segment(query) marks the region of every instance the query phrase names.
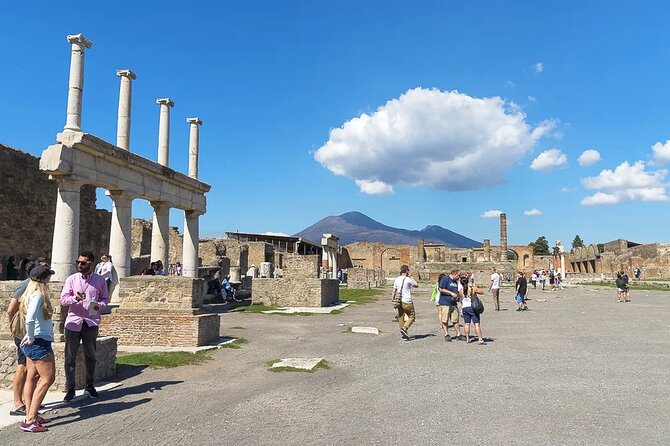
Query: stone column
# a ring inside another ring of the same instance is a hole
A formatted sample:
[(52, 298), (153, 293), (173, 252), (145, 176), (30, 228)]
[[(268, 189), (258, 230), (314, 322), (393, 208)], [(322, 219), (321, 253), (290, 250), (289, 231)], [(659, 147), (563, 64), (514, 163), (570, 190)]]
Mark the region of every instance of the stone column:
[(194, 118), (187, 118), (186, 120), (190, 125), (189, 148), (189, 169), (188, 174), (190, 178), (198, 178), (198, 165), (199, 143), (199, 126), (203, 124), (202, 120), (196, 117)]
[(501, 256), (501, 261), (507, 260), (507, 247), (508, 249), (507, 240), (506, 215), (506, 214), (501, 212), (500, 217), (500, 234)]
[(51, 266), (55, 273), (51, 280), (61, 282), (76, 271), (75, 261), (78, 255), (79, 243), (80, 215), (80, 193), (82, 183), (68, 179), (58, 179), (58, 191), (53, 235)]
[(328, 266), (329, 259), (328, 252), (328, 247), (324, 245), (322, 247), (322, 268), (323, 266), (324, 270), (327, 270)]
[(183, 243), (183, 275), (186, 277), (191, 277), (198, 278), (199, 256), (199, 219), (200, 213), (193, 211), (185, 211), (185, 217)]
[(418, 242), (417, 247), (418, 253), (418, 261), (422, 263), (426, 261), (425, 248), (425, 244), (423, 239), (419, 239)]
[[(109, 191), (108, 194), (112, 199), (112, 216), (111, 220), (109, 254), (111, 255), (117, 279), (130, 276), (131, 258), (132, 209), (131, 208), (133, 198), (121, 191)], [(117, 303), (119, 294), (119, 288), (118, 283), (115, 283), (112, 301)]]
[(120, 87), (118, 113), (117, 126), (117, 147), (127, 150), (129, 149), (131, 118), (132, 81), (136, 79), (136, 74), (130, 70), (116, 70), (116, 75), (120, 77)]
[(333, 264), (333, 278), (337, 278), (338, 262), (338, 249), (334, 249), (332, 254)]
[(168, 265), (169, 245), (169, 207), (166, 203), (160, 202), (152, 202), (151, 204), (154, 210), (152, 231), (151, 256), (151, 262), (161, 260), (166, 269)]
[(483, 241), (483, 245), (484, 257), (485, 261), (490, 262), (491, 260), (491, 250), (490, 239), (484, 239)]
[(566, 278), (566, 268), (565, 255), (562, 251), (559, 255), (560, 255), (560, 260), (561, 276), (563, 280)]
[(68, 35), (67, 39), (71, 46), (71, 59), (69, 79), (69, 89), (68, 94), (66, 123), (64, 129), (66, 131), (81, 131), (81, 123), (82, 103), (84, 76), (84, 50), (92, 46), (92, 42), (88, 40), (81, 34), (75, 35)]
[(168, 98), (156, 99), (156, 104), (160, 105), (159, 131), (158, 154), (158, 163), (167, 167), (169, 166), (169, 144), (170, 122), (170, 108), (174, 106), (174, 102)]

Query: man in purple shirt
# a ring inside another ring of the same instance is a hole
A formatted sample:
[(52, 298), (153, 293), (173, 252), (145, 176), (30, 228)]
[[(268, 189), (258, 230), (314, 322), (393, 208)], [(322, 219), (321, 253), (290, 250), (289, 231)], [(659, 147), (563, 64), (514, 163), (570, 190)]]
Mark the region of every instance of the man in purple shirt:
[(90, 252), (81, 252), (77, 260), (77, 272), (66, 279), (60, 298), (61, 305), (69, 307), (65, 325), (65, 371), (67, 392), (63, 400), (69, 403), (75, 396), (75, 375), (76, 359), (80, 342), (83, 344), (86, 370), (86, 385), (85, 390), (92, 398), (97, 398), (98, 394), (94, 386), (94, 380), (96, 361), (96, 341), (101, 318), (100, 310), (108, 304), (109, 300), (107, 286), (104, 278), (93, 272), (94, 255)]

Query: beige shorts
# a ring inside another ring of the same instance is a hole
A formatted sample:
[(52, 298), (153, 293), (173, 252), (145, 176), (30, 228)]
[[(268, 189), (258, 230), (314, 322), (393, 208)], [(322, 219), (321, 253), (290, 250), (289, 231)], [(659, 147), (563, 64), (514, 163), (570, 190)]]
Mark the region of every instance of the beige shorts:
[(442, 323), (447, 323), (450, 321), (455, 324), (459, 322), (459, 311), (457, 305), (440, 305), (440, 319)]

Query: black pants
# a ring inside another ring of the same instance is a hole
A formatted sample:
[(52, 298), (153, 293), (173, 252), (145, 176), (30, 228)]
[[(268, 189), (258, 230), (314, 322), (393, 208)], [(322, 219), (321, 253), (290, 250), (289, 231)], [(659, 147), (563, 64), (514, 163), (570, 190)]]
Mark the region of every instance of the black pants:
[(84, 322), (80, 332), (65, 329), (65, 368), (66, 386), (68, 390), (75, 389), (75, 381), (76, 361), (80, 340), (83, 345), (85, 359), (86, 373), (86, 386), (92, 386), (94, 381), (96, 362), (96, 341), (98, 334), (99, 326), (94, 326), (90, 327)]

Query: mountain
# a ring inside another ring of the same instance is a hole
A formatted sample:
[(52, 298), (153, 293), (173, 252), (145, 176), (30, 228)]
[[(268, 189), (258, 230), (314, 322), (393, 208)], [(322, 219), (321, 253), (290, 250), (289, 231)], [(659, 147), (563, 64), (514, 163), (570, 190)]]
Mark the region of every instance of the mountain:
[(323, 219), (294, 235), (318, 243), (324, 233), (332, 233), (340, 238), (340, 246), (360, 241), (381, 242), (388, 244), (404, 244), (415, 245), (420, 238), (426, 242), (443, 243), (450, 247), (468, 248), (481, 246), (481, 243), (449, 230), (436, 225), (430, 225), (421, 230), (411, 230), (389, 227), (359, 212), (350, 212), (337, 216), (330, 216)]

